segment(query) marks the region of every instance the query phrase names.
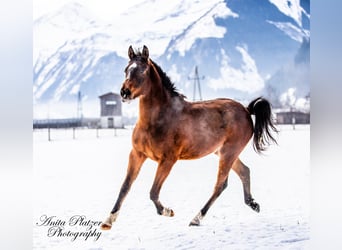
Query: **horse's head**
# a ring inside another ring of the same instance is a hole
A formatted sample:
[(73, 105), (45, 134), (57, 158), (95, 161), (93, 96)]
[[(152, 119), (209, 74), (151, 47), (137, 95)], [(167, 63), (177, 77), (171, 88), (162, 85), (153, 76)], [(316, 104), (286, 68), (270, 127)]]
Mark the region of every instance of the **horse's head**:
[(145, 84), (148, 80), (149, 63), (148, 65), (149, 52), (148, 49), (144, 44), (142, 52), (137, 52), (137, 53), (133, 50), (132, 46), (129, 47), (128, 52), (128, 56), (130, 60), (127, 67), (125, 69), (125, 79), (120, 92), (122, 97), (122, 101), (128, 101), (136, 98), (141, 95), (146, 94), (149, 89), (149, 84)]

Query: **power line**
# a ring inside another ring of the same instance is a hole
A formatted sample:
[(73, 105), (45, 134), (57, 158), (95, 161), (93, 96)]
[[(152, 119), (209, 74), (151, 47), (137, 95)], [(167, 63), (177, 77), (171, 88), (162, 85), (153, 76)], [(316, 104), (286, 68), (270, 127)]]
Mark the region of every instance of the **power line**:
[(203, 76), (199, 77), (198, 73), (198, 69), (197, 64), (195, 68), (195, 73), (194, 77), (188, 77), (189, 80), (194, 80), (193, 98), (193, 101), (197, 100), (196, 99), (196, 89), (198, 86), (199, 97), (200, 102), (202, 99), (202, 95), (201, 91), (200, 80), (202, 80), (206, 77)]

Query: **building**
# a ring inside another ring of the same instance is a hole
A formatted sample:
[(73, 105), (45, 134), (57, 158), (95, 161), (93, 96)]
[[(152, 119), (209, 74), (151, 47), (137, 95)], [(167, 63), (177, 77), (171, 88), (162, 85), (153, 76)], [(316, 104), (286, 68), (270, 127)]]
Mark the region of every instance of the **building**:
[(99, 96), (100, 100), (101, 110), (100, 124), (101, 128), (122, 128), (123, 126), (122, 117), (121, 96), (112, 92), (110, 92)]
[(306, 113), (298, 111), (288, 111), (284, 112), (277, 112), (276, 115), (276, 119), (278, 124), (309, 124), (310, 122), (310, 113)]

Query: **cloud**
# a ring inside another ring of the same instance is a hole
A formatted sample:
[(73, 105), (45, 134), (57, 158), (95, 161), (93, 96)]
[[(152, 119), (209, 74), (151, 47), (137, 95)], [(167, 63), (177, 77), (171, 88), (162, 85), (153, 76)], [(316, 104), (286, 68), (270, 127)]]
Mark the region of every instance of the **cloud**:
[(242, 64), (240, 69), (235, 68), (229, 65), (229, 59), (224, 50), (221, 50), (222, 60), (220, 71), (220, 78), (210, 78), (208, 82), (208, 86), (216, 90), (219, 89), (225, 89), (230, 88), (241, 91), (251, 93), (261, 90), (264, 86), (264, 81), (258, 72), (256, 64), (254, 60), (248, 53), (247, 48), (237, 46), (236, 49), (242, 56)]
[(308, 99), (306, 98), (301, 97), (297, 97), (296, 92), (296, 88), (290, 87), (292, 88), (288, 88), (287, 91), (286, 91), (280, 95), (280, 102), (284, 108), (292, 108), (305, 112), (309, 112), (310, 108), (310, 103)]
[(310, 112), (310, 102), (305, 98), (298, 98), (295, 104), (295, 108), (298, 110), (305, 112)]
[(178, 71), (177, 67), (174, 63), (169, 70), (168, 70), (167, 74), (168, 72), (168, 74), (171, 79), (171, 81), (175, 83), (179, 83), (181, 79), (181, 75)]
[(296, 88), (289, 88), (288, 90), (280, 95), (280, 104), (281, 102), (282, 106), (289, 107), (293, 107), (295, 103), (297, 98), (296, 99), (295, 91), (296, 93)]

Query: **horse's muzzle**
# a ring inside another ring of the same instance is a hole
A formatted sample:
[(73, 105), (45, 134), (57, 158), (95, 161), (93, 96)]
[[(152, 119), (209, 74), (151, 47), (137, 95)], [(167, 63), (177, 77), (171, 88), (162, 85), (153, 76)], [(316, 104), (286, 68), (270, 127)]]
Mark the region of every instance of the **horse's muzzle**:
[(131, 91), (127, 88), (121, 88), (120, 95), (121, 93), (122, 101), (127, 101), (125, 100), (130, 99), (131, 93)]

